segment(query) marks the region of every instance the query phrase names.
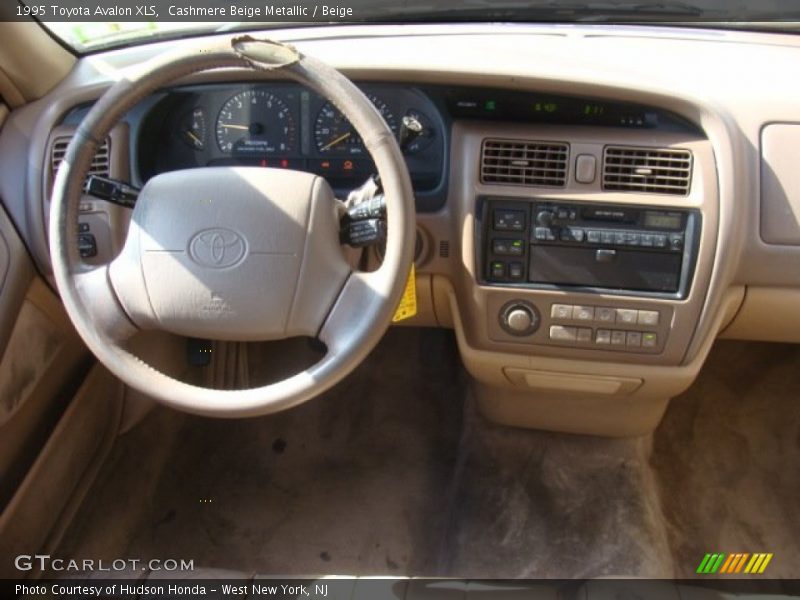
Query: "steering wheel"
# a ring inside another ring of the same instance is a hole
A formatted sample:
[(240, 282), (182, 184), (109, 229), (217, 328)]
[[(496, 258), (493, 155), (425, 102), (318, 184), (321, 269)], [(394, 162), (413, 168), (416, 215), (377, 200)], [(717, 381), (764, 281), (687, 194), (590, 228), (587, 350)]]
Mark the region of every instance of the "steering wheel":
[[(94, 105), (73, 136), (57, 175), (52, 198), (49, 241), (54, 278), (69, 317), (92, 353), (125, 384), (175, 409), (214, 417), (245, 417), (273, 413), (309, 400), (336, 384), (362, 362), (384, 334), (400, 301), (414, 254), (415, 208), (410, 178), (395, 137), (374, 106), (355, 85), (335, 69), (284, 44), (242, 36), (220, 47), (176, 54), (146, 68), (142, 74), (117, 81)], [(220, 68), (240, 68), (277, 72), (302, 84), (330, 100), (352, 123), (375, 162), (387, 200), (388, 230), (384, 260), (376, 272), (353, 271), (339, 242), (339, 214), (334, 193), (324, 179), (310, 173), (255, 167), (208, 167), (170, 172), (150, 178), (138, 196), (123, 249), (111, 263), (93, 268), (81, 262), (77, 247), (77, 215), (86, 173), (99, 144), (128, 110), (159, 88), (193, 73)], [(221, 390), (195, 386), (167, 376), (126, 349), (126, 341), (138, 331), (155, 329), (191, 337), (241, 341), (274, 340), (303, 335), (320, 339), (328, 349), (321, 360), (304, 371), (268, 386), (239, 390)]]

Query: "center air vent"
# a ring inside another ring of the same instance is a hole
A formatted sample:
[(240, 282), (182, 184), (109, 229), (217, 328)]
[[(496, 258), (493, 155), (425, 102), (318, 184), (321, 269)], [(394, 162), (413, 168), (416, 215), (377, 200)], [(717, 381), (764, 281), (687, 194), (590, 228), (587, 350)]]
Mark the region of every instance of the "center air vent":
[(569, 154), (569, 144), (553, 142), (497, 140), (488, 139), (483, 141), (481, 168), (481, 182), (488, 184), (561, 187), (565, 186)]
[(604, 153), (603, 189), (607, 191), (630, 191), (678, 195), (687, 195), (690, 187), (692, 166), (692, 155), (690, 151), (681, 149), (657, 149), (638, 147), (606, 146)]
[[(110, 160), (109, 145), (107, 138), (95, 154), (88, 172), (87, 176), (95, 175), (105, 177), (109, 177), (109, 164)], [(51, 174), (54, 181), (57, 170), (65, 156), (67, 148), (72, 138), (68, 136), (63, 136), (55, 139), (52, 145), (51, 154)]]

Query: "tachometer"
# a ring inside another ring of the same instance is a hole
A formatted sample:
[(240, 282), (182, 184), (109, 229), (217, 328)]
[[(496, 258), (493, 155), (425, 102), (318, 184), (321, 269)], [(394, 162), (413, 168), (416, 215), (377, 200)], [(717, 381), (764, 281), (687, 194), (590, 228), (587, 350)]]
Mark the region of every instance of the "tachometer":
[[(326, 102), (320, 110), (315, 121), (314, 133), (317, 150), (323, 154), (333, 154), (351, 156), (366, 155), (366, 150), (361, 139), (350, 122), (346, 119), (342, 113), (329, 102)], [(392, 131), (397, 133), (397, 125), (394, 117), (385, 103), (373, 95), (367, 95), (378, 110)]]
[(291, 111), (284, 101), (269, 92), (261, 90), (247, 90), (233, 96), (225, 103), (220, 111), (216, 125), (217, 142), (221, 151), (238, 156), (250, 156), (267, 155), (293, 152), (296, 144), (296, 128)]

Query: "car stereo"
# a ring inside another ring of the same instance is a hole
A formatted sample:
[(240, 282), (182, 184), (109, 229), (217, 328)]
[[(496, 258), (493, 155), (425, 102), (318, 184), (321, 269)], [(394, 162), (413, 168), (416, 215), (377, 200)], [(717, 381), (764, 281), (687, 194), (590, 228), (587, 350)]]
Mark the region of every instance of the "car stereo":
[(552, 200), (527, 200), (481, 197), (479, 201), (481, 251), (483, 283), (537, 287), (577, 288), (607, 292), (654, 294), (682, 298), (688, 293), (699, 237), (700, 211)]

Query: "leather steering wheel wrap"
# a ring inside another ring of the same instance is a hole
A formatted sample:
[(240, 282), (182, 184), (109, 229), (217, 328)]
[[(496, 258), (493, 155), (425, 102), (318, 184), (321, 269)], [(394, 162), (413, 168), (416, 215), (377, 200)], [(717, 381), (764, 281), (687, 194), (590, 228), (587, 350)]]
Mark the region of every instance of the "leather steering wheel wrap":
[[(307, 401), (333, 386), (362, 362), (384, 334), (401, 297), (413, 258), (416, 211), (410, 179), (399, 145), (376, 109), (358, 88), (338, 71), (281, 43), (244, 37), (231, 39), (228, 45), (169, 56), (147, 66), (141, 74), (119, 80), (96, 102), (74, 135), (58, 172), (52, 196), (49, 237), (53, 273), (62, 301), (77, 331), (97, 358), (125, 384), (178, 410), (214, 417), (246, 417), (274, 413)], [(205, 168), (162, 174), (150, 180), (140, 194), (123, 251), (109, 264), (91, 268), (80, 260), (77, 248), (77, 220), (84, 179), (99, 144), (129, 109), (158, 89), (196, 72), (224, 68), (268, 70), (299, 82), (333, 102), (352, 123), (375, 162), (387, 200), (388, 230), (384, 260), (378, 270), (368, 273), (351, 270), (339, 245), (336, 203), (327, 182), (311, 174), (256, 168)], [(327, 346), (327, 353), (317, 364), (287, 379), (267, 386), (241, 390), (220, 390), (195, 386), (172, 378), (152, 367), (126, 349), (126, 341), (140, 329), (163, 329), (177, 334), (235, 340), (278, 339), (299, 335), (315, 336)], [(270, 317), (271, 302), (286, 313), (283, 318)], [(233, 248), (228, 254), (209, 254), (211, 246)], [(292, 294), (270, 294), (281, 284), (292, 290)], [(227, 310), (209, 310), (220, 300)]]

